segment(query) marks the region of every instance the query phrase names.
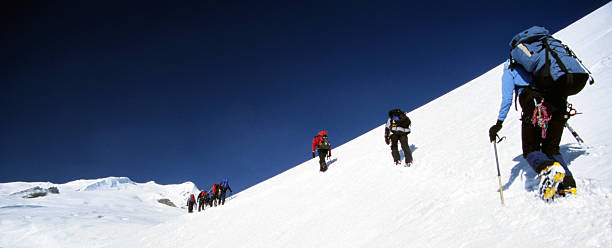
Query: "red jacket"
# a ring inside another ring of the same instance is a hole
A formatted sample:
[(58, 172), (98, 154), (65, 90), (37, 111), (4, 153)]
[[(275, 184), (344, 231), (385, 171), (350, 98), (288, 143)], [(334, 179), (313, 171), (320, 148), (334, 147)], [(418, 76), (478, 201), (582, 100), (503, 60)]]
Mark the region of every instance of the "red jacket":
[[(327, 135), (327, 132), (325, 131), (320, 131), (318, 134), (318, 136), (314, 137), (312, 147), (312, 151), (314, 152), (317, 146), (321, 140), (321, 136), (326, 135)], [(331, 156), (331, 146), (328, 150), (328, 152)]]
[(213, 194), (215, 194), (215, 196), (218, 192), (219, 188), (219, 184), (214, 184), (213, 187)]

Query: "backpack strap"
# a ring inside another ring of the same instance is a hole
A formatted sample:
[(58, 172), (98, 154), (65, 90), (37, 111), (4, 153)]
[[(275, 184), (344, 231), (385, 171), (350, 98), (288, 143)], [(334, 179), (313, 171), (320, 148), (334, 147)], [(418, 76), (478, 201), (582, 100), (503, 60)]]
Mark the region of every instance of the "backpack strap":
[(590, 71), (583, 63), (575, 54), (567, 45), (563, 44), (564, 47), (568, 53), (568, 54), (574, 58), (579, 62), (583, 69), (585, 69), (589, 75), (590, 78), (589, 83), (591, 85), (595, 84), (594, 83), (594, 79), (591, 72)]
[(519, 90), (522, 89), (529, 88), (529, 86), (516, 86), (515, 84), (514, 93), (515, 93), (514, 96), (515, 111), (518, 111), (517, 102), (518, 97), (519, 93)]
[[(547, 37), (544, 37), (542, 40), (544, 46), (547, 51), (546, 55), (547, 57), (548, 56), (548, 52), (552, 55), (559, 65), (563, 71), (563, 72), (568, 73), (569, 73), (566, 66), (564, 65), (562, 61), (558, 55), (554, 50), (550, 48)], [(548, 58), (548, 57), (546, 59), (547, 65), (549, 68), (550, 64), (550, 60)]]
[(542, 43), (546, 51), (545, 56), (546, 56), (546, 60), (545, 69), (549, 71), (550, 74), (550, 63), (551, 65), (550, 59), (548, 54), (550, 53), (557, 62), (560, 67), (562, 71), (566, 73), (568, 82), (572, 82), (573, 80), (573, 76), (569, 72), (564, 64), (558, 55), (554, 50), (550, 48), (550, 46), (548, 42), (548, 37), (544, 36), (546, 37), (542, 38)]
[(509, 58), (510, 64), (509, 62), (508, 68), (509, 70), (513, 70), (516, 64), (516, 63), (511, 54), (510, 54)]
[[(542, 41), (544, 45), (544, 47), (547, 51), (546, 56), (546, 69), (550, 70), (550, 61), (548, 57), (548, 51), (558, 63), (562, 71), (566, 73), (568, 78), (567, 79), (570, 84), (573, 80), (573, 75), (569, 72), (567, 68), (560, 58), (558, 54), (553, 50), (550, 47), (548, 43), (547, 37), (544, 37)], [(594, 84), (594, 80), (590, 71), (568, 46), (562, 43), (561, 43), (566, 51), (567, 51), (568, 55), (574, 58), (579, 62), (583, 69), (585, 69), (589, 75), (590, 81), (589, 79), (589, 84), (592, 85)]]

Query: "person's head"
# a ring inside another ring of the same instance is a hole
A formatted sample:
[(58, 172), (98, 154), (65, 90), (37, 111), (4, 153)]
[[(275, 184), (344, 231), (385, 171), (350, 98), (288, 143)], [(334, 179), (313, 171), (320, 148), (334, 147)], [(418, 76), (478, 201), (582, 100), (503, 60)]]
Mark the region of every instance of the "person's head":
[(389, 111), (388, 114), (389, 118), (393, 118), (393, 116), (397, 116), (401, 113), (402, 113), (404, 112), (400, 109), (393, 109)]

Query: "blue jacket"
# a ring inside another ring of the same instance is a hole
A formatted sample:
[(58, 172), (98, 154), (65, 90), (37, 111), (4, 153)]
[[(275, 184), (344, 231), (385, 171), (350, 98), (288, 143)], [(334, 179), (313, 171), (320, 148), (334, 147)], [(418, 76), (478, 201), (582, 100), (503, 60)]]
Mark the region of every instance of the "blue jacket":
[[(514, 89), (519, 86), (528, 86), (533, 80), (531, 74), (527, 72), (520, 66), (516, 66), (512, 69), (509, 69), (510, 60), (507, 60), (504, 64), (504, 69), (502, 77), (502, 100), (498, 116), (498, 120), (504, 121), (512, 105), (513, 98), (514, 94)], [(518, 92), (517, 97), (522, 92), (523, 88), (518, 88)]]

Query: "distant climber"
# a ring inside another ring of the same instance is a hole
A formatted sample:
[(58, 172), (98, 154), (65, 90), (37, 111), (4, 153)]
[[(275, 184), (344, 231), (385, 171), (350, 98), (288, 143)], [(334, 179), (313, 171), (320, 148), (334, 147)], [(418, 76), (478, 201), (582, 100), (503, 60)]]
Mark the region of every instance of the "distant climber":
[(391, 153), (394, 161), (396, 165), (401, 165), (401, 158), (398, 149), (397, 142), (399, 141), (405, 157), (405, 166), (408, 167), (412, 165), (413, 161), (412, 153), (408, 144), (408, 135), (411, 131), (410, 129), (411, 121), (403, 111), (399, 109), (393, 109), (388, 112), (389, 117), (386, 123), (385, 128), (385, 142), (387, 145), (391, 144)]
[(220, 186), (220, 192), (219, 196), (220, 204), (223, 205), (224, 205), (226, 196), (226, 191), (229, 190), (233, 193), (233, 192), (230, 186), (229, 187), (228, 179), (226, 178), (224, 178), (221, 183)]
[(321, 172), (325, 172), (326, 171), (328, 167), (325, 160), (326, 155), (328, 158), (331, 157), (331, 145), (328, 139), (327, 133), (328, 132), (323, 130), (318, 132), (318, 135), (314, 137), (312, 145), (312, 155), (314, 159), (315, 157), (315, 148), (317, 152), (319, 157), (320, 170)]
[(217, 206), (219, 202), (219, 195), (220, 185), (218, 184), (214, 184), (212, 188), (212, 199), (211, 199), (214, 206)]
[(211, 191), (210, 190), (207, 194), (206, 203), (208, 205), (211, 207), (213, 207), (213, 196)]
[(204, 190), (202, 190), (199, 194), (197, 200), (198, 198), (198, 212), (205, 209), (207, 194), (208, 193)]
[(188, 212), (191, 213), (193, 212), (194, 205), (196, 205), (196, 200), (194, 194), (191, 194), (189, 198), (188, 199), (187, 204), (188, 208)]

